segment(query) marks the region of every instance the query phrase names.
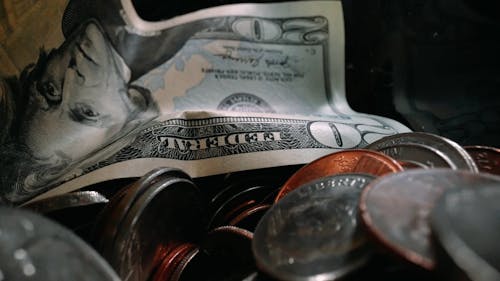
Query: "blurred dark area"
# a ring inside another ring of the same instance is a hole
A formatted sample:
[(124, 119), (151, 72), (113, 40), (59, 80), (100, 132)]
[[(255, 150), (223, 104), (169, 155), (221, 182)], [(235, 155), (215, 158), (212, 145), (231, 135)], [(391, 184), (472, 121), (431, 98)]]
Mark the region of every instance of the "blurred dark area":
[(448, 0), (379, 0), (377, 1), (343, 1), (346, 26), (346, 82), (348, 103), (357, 111), (389, 117), (402, 122), (415, 131), (424, 131), (438, 134), (456, 141), (463, 145), (487, 145), (499, 147), (500, 143), (500, 48), (500, 1)]
[[(413, 130), (434, 133), (447, 137), (463, 145), (479, 145), (500, 146), (500, 39), (500, 1), (450, 0), (378, 0), (365, 1), (343, 0), (346, 41), (346, 85), (348, 102), (355, 111), (388, 117), (400, 121)], [(133, 0), (140, 16), (151, 21), (166, 19), (200, 9), (219, 5), (246, 2), (234, 0), (210, 0), (202, 1), (188, 0), (175, 5), (157, 0)], [(252, 2), (285, 2), (261, 0)]]

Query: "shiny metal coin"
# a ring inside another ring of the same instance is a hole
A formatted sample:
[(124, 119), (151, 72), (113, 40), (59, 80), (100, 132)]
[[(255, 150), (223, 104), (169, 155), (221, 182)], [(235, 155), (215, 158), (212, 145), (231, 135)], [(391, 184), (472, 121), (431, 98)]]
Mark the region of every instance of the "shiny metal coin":
[(478, 167), (479, 171), (493, 174), (500, 175), (500, 149), (492, 147), (482, 146), (464, 146), (465, 150), (469, 153), (474, 160)]
[(360, 207), (362, 220), (369, 230), (382, 245), (409, 261), (426, 269), (433, 269), (435, 265), (435, 255), (430, 239), (430, 229), (428, 217), (436, 201), (445, 190), (465, 185), (472, 187), (479, 185), (500, 182), (500, 177), (487, 174), (477, 174), (466, 171), (446, 169), (415, 169), (382, 177), (369, 184), (362, 193)]
[(87, 206), (95, 204), (104, 204), (109, 201), (106, 197), (98, 192), (94, 191), (80, 191), (76, 192), (67, 193), (40, 200), (32, 202), (28, 204), (23, 205), (23, 207), (39, 213), (47, 213), (68, 208), (77, 207)]
[[(407, 162), (419, 165), (426, 168), (445, 168), (458, 169), (458, 168), (449, 157), (442, 152), (437, 149), (430, 146), (426, 145), (411, 143), (401, 143), (390, 146), (385, 146), (376, 151), (381, 152), (399, 161)], [(405, 164), (401, 165), (405, 168)]]
[(0, 279), (21, 281), (35, 280), (58, 281), (74, 280), (103, 281), (120, 281), (119, 277), (105, 260), (91, 247), (69, 230), (52, 221), (30, 211), (0, 207)]
[(125, 217), (136, 200), (153, 184), (165, 178), (176, 177), (190, 179), (190, 177), (182, 171), (178, 169), (166, 167), (160, 167), (149, 172), (136, 181), (126, 186), (113, 196), (98, 219), (96, 224), (94, 238), (94, 243), (101, 254), (106, 257), (112, 256), (112, 250), (117, 233), (121, 230), (121, 225)]
[(397, 134), (385, 137), (377, 141), (372, 143), (365, 148), (379, 151), (402, 144), (418, 144), (431, 147), (439, 151), (446, 156), (457, 169), (467, 170), (473, 172), (478, 172), (478, 168), (473, 159), (462, 146), (451, 140), (434, 134), (421, 132), (412, 132), (406, 133)]
[[(164, 174), (152, 184), (140, 184), (142, 192), (138, 192), (133, 186), (126, 190), (118, 197), (111, 200), (127, 200), (127, 202), (119, 202), (110, 206), (129, 206), (128, 212), (111, 210), (101, 216), (102, 224), (106, 226), (106, 222), (112, 224), (116, 213), (125, 213), (118, 224), (113, 227), (115, 237), (105, 236), (100, 245), (106, 245), (109, 251), (103, 252), (103, 256), (107, 259), (123, 280), (141, 281), (150, 278), (154, 267), (160, 262), (158, 253), (162, 251), (162, 246), (173, 244), (177, 242), (191, 242), (195, 243), (201, 239), (205, 228), (206, 221), (204, 217), (205, 206), (198, 189), (189, 179), (171, 174)], [(136, 196), (129, 196), (129, 192)], [(99, 237), (98, 230), (95, 235)], [(104, 232), (108, 231), (105, 227)]]
[(77, 191), (58, 195), (26, 204), (22, 207), (42, 214), (46, 217), (61, 224), (65, 227), (71, 230), (80, 237), (85, 240), (89, 241), (91, 234), (96, 222), (96, 218), (105, 207), (109, 201), (102, 193), (95, 191)]
[(487, 185), (474, 188), (464, 188), (448, 190), (437, 202), (431, 214), (430, 221), (432, 229), (438, 242), (454, 265), (458, 267), (458, 271), (464, 273), (462, 280), (486, 281), (495, 280), (500, 280), (500, 246), (498, 239), (500, 232), (500, 182), (495, 185)]
[(333, 280), (341, 277), (363, 265), (369, 258), (371, 251), (365, 234), (358, 222), (358, 202), (361, 191), (374, 177), (370, 175), (358, 174), (341, 174), (322, 178), (304, 185), (289, 193), (274, 205), (263, 217), (256, 228), (252, 245), (254, 255), (259, 269), (273, 277), (280, 280)]

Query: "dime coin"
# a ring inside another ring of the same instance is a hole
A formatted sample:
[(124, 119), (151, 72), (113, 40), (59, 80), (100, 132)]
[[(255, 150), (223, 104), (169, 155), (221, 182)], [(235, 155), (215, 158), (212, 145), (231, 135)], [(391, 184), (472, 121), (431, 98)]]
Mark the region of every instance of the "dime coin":
[(480, 172), (485, 172), (497, 175), (500, 175), (500, 149), (492, 147), (482, 146), (465, 146), (466, 151), (471, 155), (478, 167)]
[(274, 205), (263, 217), (257, 226), (252, 244), (253, 252), (259, 269), (273, 277), (280, 280), (335, 280), (353, 271), (361, 266), (369, 259), (371, 252), (365, 233), (358, 223), (358, 202), (361, 191), (374, 177), (370, 175), (358, 174), (341, 174), (322, 178), (306, 184), (289, 193)]
[(422, 132), (411, 132), (409, 133), (403, 133), (387, 136), (370, 144), (366, 148), (378, 151), (386, 149), (388, 147), (393, 147), (402, 144), (419, 144), (434, 148), (446, 156), (457, 169), (467, 170), (473, 172), (478, 172), (477, 166), (472, 158), (463, 147), (451, 140), (434, 134)]
[(429, 168), (439, 168), (437, 167), (446, 168), (457, 169), (457, 167), (450, 158), (440, 151), (430, 146), (426, 145), (411, 143), (400, 143), (398, 144), (385, 146), (377, 150), (399, 161), (409, 162), (415, 164), (413, 163), (417, 163), (424, 167)]
[[(154, 267), (157, 263), (157, 250), (159, 245), (168, 245), (174, 242), (195, 242), (201, 240), (206, 223), (203, 216), (206, 209), (198, 189), (189, 179), (172, 176), (160, 179), (153, 184), (145, 187), (143, 191), (133, 202), (116, 230), (114, 239), (105, 242), (110, 243), (110, 251), (103, 254), (120, 276), (125, 279), (132, 281), (137, 280), (145, 280), (150, 277)], [(126, 195), (120, 198), (132, 198)], [(129, 191), (136, 193), (135, 188)]]
[(382, 153), (370, 150), (362, 149), (357, 149), (353, 150), (345, 150), (333, 153), (320, 158), (306, 165), (291, 176), (285, 183), (276, 197), (274, 202), (278, 201), (288, 193), (298, 187), (319, 178), (337, 174), (348, 173), (361, 173), (379, 176), (391, 173), (403, 171), (402, 167), (397, 161)]
[(360, 207), (362, 220), (377, 240), (387, 247), (407, 260), (427, 269), (433, 269), (435, 265), (434, 253), (430, 240), (430, 227), (428, 221), (428, 216), (432, 209), (435, 202), (444, 191), (448, 189), (466, 185), (472, 187), (483, 184), (500, 182), (500, 177), (486, 174), (478, 174), (466, 171), (446, 169), (415, 169), (385, 176), (378, 179), (369, 184), (362, 193)]
[(100, 281), (120, 281), (119, 277), (105, 260), (91, 247), (69, 230), (46, 218), (27, 210), (0, 207), (0, 274), (1, 280), (40, 280), (61, 281), (65, 280)]
[(431, 226), (439, 245), (444, 249), (448, 257), (457, 268), (456, 272), (463, 272), (467, 277), (459, 280), (500, 280), (500, 246), (498, 242), (500, 223), (500, 183), (494, 185), (486, 185), (473, 188), (460, 188), (447, 191), (441, 196), (431, 214), (430, 220)]
[(80, 191), (76, 192), (67, 193), (36, 201), (31, 202), (23, 206), (24, 207), (36, 212), (43, 213), (47, 213), (68, 208), (86, 206), (96, 204), (106, 204), (109, 200), (104, 196), (98, 192), (94, 191)]
[(99, 192), (95, 191), (79, 191), (75, 192), (67, 193), (36, 201), (23, 205), (22, 208), (26, 208), (36, 212), (41, 213), (45, 216), (61, 224), (72, 231), (85, 240), (90, 240), (92, 230), (95, 226), (96, 218), (105, 207), (109, 200)]

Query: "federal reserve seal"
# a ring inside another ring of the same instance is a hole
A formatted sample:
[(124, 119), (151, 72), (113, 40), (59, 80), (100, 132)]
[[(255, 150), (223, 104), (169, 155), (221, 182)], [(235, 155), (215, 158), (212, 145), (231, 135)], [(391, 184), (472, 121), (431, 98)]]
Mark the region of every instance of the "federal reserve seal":
[(247, 93), (235, 93), (228, 96), (222, 100), (219, 104), (217, 108), (219, 110), (231, 111), (246, 112), (274, 113), (275, 112), (268, 103), (261, 98), (255, 95)]

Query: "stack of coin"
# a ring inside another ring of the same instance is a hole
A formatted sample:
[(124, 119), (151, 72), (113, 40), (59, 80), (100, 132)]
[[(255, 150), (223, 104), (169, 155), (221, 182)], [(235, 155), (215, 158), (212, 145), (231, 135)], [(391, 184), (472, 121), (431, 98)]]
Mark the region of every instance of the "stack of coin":
[(201, 194), (188, 175), (178, 169), (164, 168), (159, 168), (150, 172), (134, 183), (124, 188), (112, 198), (101, 214), (94, 233), (96, 247), (99, 251), (110, 263), (119, 275), (126, 280), (147, 280), (155, 269), (170, 253), (172, 249), (177, 249), (176, 245), (186, 243), (197, 243), (202, 237), (205, 223), (204, 214), (205, 209)]
[[(500, 250), (490, 245), (495, 232), (492, 227), (498, 226), (498, 207), (489, 220), (496, 216), (497, 224), (489, 221), (491, 227), (484, 227), (484, 223), (468, 224), (477, 228), (466, 233), (462, 229), (441, 226), (455, 218), (457, 225), (459, 216), (451, 214), (451, 205), (446, 209), (445, 202), (436, 207), (436, 201), (442, 202), (447, 190), (466, 189), (473, 192), (481, 186), (488, 185), (490, 189), (500, 191), (500, 177), (491, 174), (498, 174), (499, 162), (499, 149), (479, 146), (462, 147), (451, 140), (428, 133), (407, 133), (387, 137), (373, 143), (364, 149), (339, 151), (318, 159), (302, 167), (285, 182), (275, 199), (275, 203), (257, 225), (253, 242), (253, 249), (259, 270), (277, 280), (335, 280), (349, 273), (347, 279), (360, 280), (370, 277), (392, 278), (388, 275), (375, 274), (371, 265), (380, 261), (380, 256), (387, 257), (379, 273), (393, 267), (401, 269), (394, 278), (399, 279), (405, 274), (420, 278), (437, 278), (455, 280), (450, 276), (436, 274), (443, 271), (444, 263), (437, 260), (435, 254), (436, 248), (442, 248), (448, 258), (456, 265), (457, 271), (463, 273), (460, 280), (498, 280)], [(370, 175), (377, 178), (361, 186), (352, 179), (348, 180), (341, 177), (358, 177)], [(346, 191), (335, 191), (335, 185), (351, 187), (351, 197), (346, 196)], [(483, 270), (465, 265), (464, 260), (476, 262)], [(481, 242), (475, 239), (473, 233), (486, 231)], [(436, 214), (432, 228), (428, 217), (433, 209)], [(465, 247), (471, 257), (457, 258)], [(368, 249), (375, 249), (376, 261), (369, 258)], [(353, 239), (354, 233), (362, 233), (368, 239)], [(364, 260), (354, 258), (360, 256), (360, 248), (367, 252)], [(480, 199), (471, 200), (471, 206), (480, 207)], [(460, 240), (465, 246), (458, 248), (455, 240)], [(475, 210), (470, 220), (479, 216), (479, 211)], [(357, 206), (354, 210), (348, 207), (350, 201)], [(367, 275), (359, 272), (362, 264)], [(453, 239), (449, 232), (459, 238)], [(491, 253), (484, 249), (495, 249)], [(488, 272), (480, 276), (477, 272)], [(344, 214), (341, 210), (351, 210)], [(353, 225), (360, 227), (354, 231)], [(438, 238), (433, 240), (431, 234)], [(358, 210), (361, 216), (356, 216)]]
[(428, 133), (413, 132), (389, 136), (360, 149), (339, 150), (307, 164), (240, 172), (195, 179), (180, 170), (172, 168), (158, 168), (140, 178), (116, 187), (118, 191), (108, 192), (98, 188), (91, 188), (33, 203), (27, 207), (55, 218), (54, 213), (95, 206), (98, 211), (87, 217), (85, 225), (92, 226), (91, 242), (123, 280), (141, 281), (210, 280), (361, 280), (380, 277), (386, 280), (498, 280), (500, 250), (493, 239), (500, 228), (498, 220), (500, 216), (497, 205), (500, 189), (500, 149), (481, 146), (463, 147), (448, 139)]

